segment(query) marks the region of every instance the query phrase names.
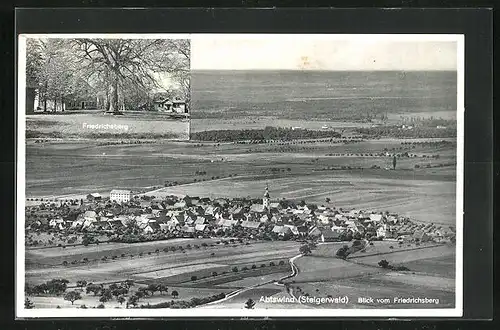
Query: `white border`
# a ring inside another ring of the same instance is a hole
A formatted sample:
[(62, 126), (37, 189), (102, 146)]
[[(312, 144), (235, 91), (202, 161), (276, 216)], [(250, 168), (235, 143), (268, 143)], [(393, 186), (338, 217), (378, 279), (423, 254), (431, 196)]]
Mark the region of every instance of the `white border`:
[(218, 317), (320, 317), (396, 317), (400, 318), (413, 317), (461, 317), (463, 313), (463, 187), (464, 135), (464, 50), (464, 35), (436, 34), (429, 35), (417, 34), (381, 34), (377, 35), (353, 34), (206, 34), (21, 34), (18, 41), (17, 110), (17, 158), (16, 215), (16, 274), (24, 278), (25, 270), (25, 232), (24, 228), (25, 216), (25, 125), (26, 43), (27, 37), (62, 38), (129, 38), (188, 39), (208, 38), (232, 39), (243, 38), (247, 39), (268, 38), (293, 38), (302, 37), (335, 40), (358, 40), (368, 38), (372, 41), (457, 41), (457, 162), (456, 185), (456, 265), (455, 288), (455, 308), (445, 309), (292, 309), (288, 310), (278, 309), (250, 309), (210, 308), (178, 309), (24, 309), (24, 289), (25, 281), (16, 281), (16, 318), (109, 317), (191, 317), (195, 318)]

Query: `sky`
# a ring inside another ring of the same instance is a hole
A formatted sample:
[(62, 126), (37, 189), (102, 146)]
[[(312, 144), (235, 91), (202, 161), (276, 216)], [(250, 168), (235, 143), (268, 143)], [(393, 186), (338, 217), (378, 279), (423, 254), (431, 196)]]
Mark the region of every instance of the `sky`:
[(424, 35), (418, 35), (414, 37), (403, 37), (396, 35), (392, 35), (387, 38), (380, 36), (361, 36), (347, 37), (339, 35), (193, 35), (191, 43), (191, 70), (198, 70), (342, 70), (406, 70), (410, 71), (421, 70), (457, 70), (457, 40), (448, 34), (438, 39), (435, 35), (423, 39)]

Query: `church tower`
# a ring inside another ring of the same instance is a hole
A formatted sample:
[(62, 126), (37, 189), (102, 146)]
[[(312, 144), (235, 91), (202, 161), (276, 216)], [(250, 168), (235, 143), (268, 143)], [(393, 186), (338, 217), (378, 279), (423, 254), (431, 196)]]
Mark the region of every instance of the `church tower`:
[(263, 202), (263, 209), (265, 210), (269, 210), (270, 197), (268, 189), (268, 185), (266, 183), (265, 195), (264, 193)]

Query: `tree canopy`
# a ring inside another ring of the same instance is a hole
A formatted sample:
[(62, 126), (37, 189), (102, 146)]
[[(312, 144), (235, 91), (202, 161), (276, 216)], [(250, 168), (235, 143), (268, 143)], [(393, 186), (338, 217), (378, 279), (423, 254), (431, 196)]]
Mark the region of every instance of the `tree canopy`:
[(64, 100), (91, 97), (103, 99), (103, 105), (107, 111), (117, 112), (122, 107), (137, 107), (144, 103), (153, 101), (152, 91), (174, 94), (168, 86), (174, 86), (178, 96), (183, 97), (188, 104), (190, 100), (189, 94), (190, 80), (190, 41), (185, 39), (96, 39), (85, 38), (79, 39), (31, 38), (27, 40), (27, 64), (26, 68), (27, 86), (37, 89), (41, 100), (59, 100), (62, 105)]

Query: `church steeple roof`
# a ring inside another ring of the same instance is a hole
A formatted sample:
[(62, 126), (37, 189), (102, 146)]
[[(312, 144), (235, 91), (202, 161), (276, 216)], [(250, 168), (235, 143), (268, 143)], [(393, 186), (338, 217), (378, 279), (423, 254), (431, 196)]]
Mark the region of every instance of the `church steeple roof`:
[(265, 193), (264, 196), (265, 198), (269, 198), (270, 197), (268, 189), (268, 185), (266, 185)]

